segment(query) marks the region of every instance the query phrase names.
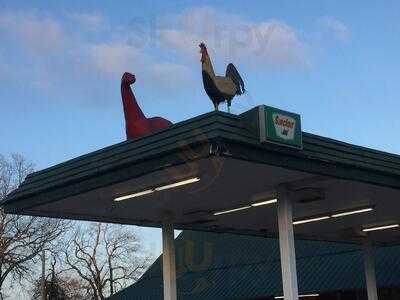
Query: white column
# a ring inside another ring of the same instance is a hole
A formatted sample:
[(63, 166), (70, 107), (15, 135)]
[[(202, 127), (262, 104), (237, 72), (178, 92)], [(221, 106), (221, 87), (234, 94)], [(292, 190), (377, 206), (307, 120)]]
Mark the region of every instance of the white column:
[(368, 300), (378, 300), (377, 285), (376, 281), (375, 266), (375, 248), (369, 240), (364, 242), (364, 262), (366, 281)]
[(163, 253), (162, 257), (163, 267), (163, 282), (164, 300), (177, 300), (176, 281), (176, 270), (175, 259), (174, 236), (174, 231), (173, 224), (169, 223), (163, 223), (162, 231)]
[(277, 191), (278, 193), (278, 203), (277, 207), (278, 215), (279, 237), (280, 251), (281, 261), (282, 279), (284, 299), (287, 300), (298, 300), (298, 289), (296, 265), (295, 248), (294, 241), (293, 220), (292, 205), (286, 189), (284, 186), (279, 186)]

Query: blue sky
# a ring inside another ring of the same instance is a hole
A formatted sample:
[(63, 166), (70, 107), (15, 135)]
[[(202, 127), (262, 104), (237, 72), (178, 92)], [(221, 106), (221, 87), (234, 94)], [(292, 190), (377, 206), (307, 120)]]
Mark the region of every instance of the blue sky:
[(337, 139), (400, 154), (399, 132), (400, 60), (400, 3), (396, 1), (317, 1), (231, 1), (227, 2), (213, 1), (105, 1), (100, 4), (96, 1), (11, 1), (7, 3), (0, 0), (0, 153), (5, 155), (15, 152), (22, 153), (40, 169), (124, 140), (123, 114), (119, 91), (119, 82), (123, 70), (136, 74), (135, 93), (146, 116), (162, 116), (176, 122), (213, 110), (212, 106), (202, 87), (198, 42), (205, 41), (217, 72), (224, 73), (227, 62), (234, 62), (243, 78), (250, 93), (233, 101), (233, 112), (239, 113), (259, 104), (265, 104), (300, 113), (304, 130)]

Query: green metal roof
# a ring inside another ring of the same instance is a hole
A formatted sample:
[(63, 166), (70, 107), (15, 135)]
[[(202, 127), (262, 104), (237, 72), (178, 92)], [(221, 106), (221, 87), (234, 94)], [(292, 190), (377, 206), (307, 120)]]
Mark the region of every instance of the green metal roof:
[(20, 213), (25, 209), (36, 205), (56, 201), (74, 195), (143, 175), (168, 166), (181, 164), (185, 162), (215, 155), (227, 156), (239, 159), (264, 163), (285, 168), (341, 178), (354, 180), (391, 187), (400, 188), (400, 156), (353, 145), (303, 132), (303, 150), (297, 150), (271, 144), (260, 144), (258, 136), (249, 127), (244, 117), (221, 112), (212, 112), (173, 125), (168, 128), (132, 141), (127, 141), (93, 152), (29, 175), (20, 187), (12, 193), (1, 203), (7, 212)]
[[(178, 299), (244, 299), (282, 295), (279, 245), (276, 239), (238, 235), (185, 231), (176, 239), (177, 279)], [(300, 293), (325, 292), (339, 290), (348, 290), (364, 288), (365, 284), (362, 254), (356, 245), (311, 241), (298, 241), (296, 243), (296, 251), (299, 289)], [(125, 300), (129, 299), (148, 300), (162, 299), (161, 256), (149, 269), (138, 282), (114, 295), (110, 300)], [(378, 248), (376, 255), (377, 282), (379, 287), (400, 286), (400, 246), (392, 247)]]

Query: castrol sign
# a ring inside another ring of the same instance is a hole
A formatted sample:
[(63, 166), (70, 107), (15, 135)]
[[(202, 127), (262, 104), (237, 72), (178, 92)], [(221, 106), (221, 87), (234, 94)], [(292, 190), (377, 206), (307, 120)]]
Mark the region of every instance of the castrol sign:
[(300, 115), (275, 108), (263, 105), (258, 107), (259, 113), (259, 119), (260, 139), (261, 142), (269, 142), (283, 145), (301, 149), (302, 147), (302, 139), (301, 122)]

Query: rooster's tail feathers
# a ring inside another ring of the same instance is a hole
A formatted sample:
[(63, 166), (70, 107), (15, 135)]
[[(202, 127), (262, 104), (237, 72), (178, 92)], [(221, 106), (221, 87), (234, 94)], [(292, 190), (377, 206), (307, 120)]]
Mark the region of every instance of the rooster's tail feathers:
[(226, 77), (228, 77), (232, 79), (232, 80), (235, 84), (237, 89), (236, 90), (236, 94), (239, 95), (243, 94), (246, 90), (245, 89), (244, 82), (236, 68), (232, 63), (229, 63), (226, 70)]

